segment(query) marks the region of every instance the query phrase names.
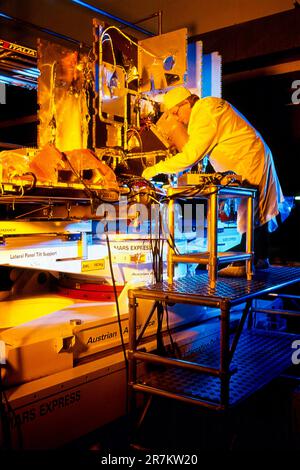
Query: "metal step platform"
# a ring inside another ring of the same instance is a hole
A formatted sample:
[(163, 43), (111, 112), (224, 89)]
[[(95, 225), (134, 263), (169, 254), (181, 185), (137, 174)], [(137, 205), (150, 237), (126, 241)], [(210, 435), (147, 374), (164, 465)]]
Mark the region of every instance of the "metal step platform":
[(205, 304), (205, 302), (218, 304), (223, 301), (229, 302), (232, 306), (240, 304), (249, 299), (251, 299), (300, 281), (300, 267), (272, 266), (269, 269), (257, 271), (251, 281), (246, 280), (245, 278), (219, 277), (216, 283), (215, 289), (209, 286), (207, 271), (191, 277), (188, 277), (176, 280), (171, 284), (165, 281), (134, 290), (139, 297), (148, 298), (154, 298), (158, 300), (166, 300), (170, 299), (185, 303), (194, 303)]
[[(229, 406), (234, 406), (250, 396), (277, 377), (286, 369), (292, 365), (291, 359), (293, 350), (291, 346), (293, 341), (300, 338), (296, 335), (266, 330), (253, 329), (244, 331), (241, 336), (231, 364), (231, 370), (236, 370), (231, 377), (229, 387)], [(146, 392), (146, 386), (152, 389), (158, 389), (177, 394), (182, 397), (186, 396), (198, 400), (216, 403), (220, 403), (221, 389), (220, 378), (201, 374), (176, 367), (165, 367), (160, 365), (146, 375), (138, 379), (138, 383), (143, 385), (143, 391)], [(184, 360), (204, 364), (210, 367), (219, 367), (220, 359), (220, 339), (218, 335), (214, 340), (200, 347), (199, 351), (188, 357), (184, 357)]]
[[(252, 280), (241, 278), (218, 278), (214, 289), (210, 285), (208, 274), (204, 272), (198, 275), (175, 280), (171, 284), (166, 281), (135, 289), (129, 291), (129, 369), (128, 392), (130, 409), (133, 413), (136, 408), (136, 393), (140, 392), (150, 395), (157, 395), (194, 404), (218, 411), (223, 411), (248, 397), (278, 376), (292, 364), (293, 344), (300, 336), (276, 331), (253, 328), (250, 313), (257, 309), (252, 304), (253, 299), (266, 298), (270, 293), (280, 295), (280, 290), (290, 285), (300, 282), (300, 267), (273, 266), (266, 270), (258, 271)], [(154, 306), (142, 330), (143, 331), (157, 308), (162, 315), (163, 309), (167, 310), (169, 304), (178, 303), (219, 308), (220, 312), (219, 328), (213, 340), (206, 344), (204, 340), (197, 354), (185, 358), (167, 357), (159, 352), (149, 354), (138, 349), (143, 334), (136, 335), (136, 318), (139, 299), (155, 300)], [(241, 305), (243, 309), (239, 324), (231, 336), (230, 321), (231, 307)], [(300, 311), (274, 310), (268, 309), (263, 313), (300, 317)], [(147, 362), (149, 373), (141, 378), (137, 372), (137, 361)]]

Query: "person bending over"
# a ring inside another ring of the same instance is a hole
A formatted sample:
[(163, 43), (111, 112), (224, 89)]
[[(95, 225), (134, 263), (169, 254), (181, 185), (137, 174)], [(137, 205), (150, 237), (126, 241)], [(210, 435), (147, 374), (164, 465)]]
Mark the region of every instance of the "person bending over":
[[(273, 221), (276, 228), (276, 217), (279, 213), (279, 208), (284, 199), (276, 171), (271, 151), (259, 133), (236, 108), (224, 99), (216, 97), (206, 97), (201, 99), (184, 87), (178, 87), (171, 90), (164, 95), (164, 103), (166, 111), (187, 127), (187, 141), (180, 152), (174, 156), (144, 170), (143, 177), (149, 179), (158, 174), (176, 174), (189, 169), (199, 162), (207, 155), (215, 171), (219, 172), (232, 171), (242, 176), (243, 182), (258, 189), (255, 207), (255, 220), (254, 241), (255, 265), (257, 269), (265, 269), (269, 267), (268, 256), (268, 227)], [(246, 215), (246, 205), (243, 201), (239, 204), (237, 222), (238, 230), (242, 235), (239, 251), (245, 251), (245, 235), (247, 219)], [(235, 263), (220, 270), (219, 274), (231, 276), (244, 276), (245, 268), (244, 263)]]

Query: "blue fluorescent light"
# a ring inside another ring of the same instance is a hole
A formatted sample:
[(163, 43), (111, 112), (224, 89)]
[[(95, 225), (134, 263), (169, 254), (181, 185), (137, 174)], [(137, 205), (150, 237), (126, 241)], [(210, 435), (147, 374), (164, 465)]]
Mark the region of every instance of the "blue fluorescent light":
[(6, 13), (1, 13), (0, 11), (0, 17), (2, 17), (6, 19), (12, 20), (13, 18), (11, 16), (4, 14)]
[(71, 38), (67, 36), (53, 31), (46, 28), (43, 28), (33, 24), (26, 21), (23, 21), (13, 17), (5, 14), (5, 13), (0, 12), (0, 17), (2, 17), (6, 19), (12, 20), (18, 23), (22, 23), (27, 26), (32, 27), (39, 30), (44, 32), (47, 34), (63, 39), (76, 44), (80, 44), (80, 41)]
[(1, 75), (0, 76), (0, 83), (3, 83), (7, 85), (23, 86), (29, 88), (37, 88), (37, 86), (35, 83), (31, 82), (27, 82), (22, 80), (18, 78), (12, 78), (7, 76)]
[(129, 27), (147, 35), (153, 36), (154, 34), (149, 31), (142, 28), (129, 22), (109, 13), (80, 0), (70, 0), (74, 3), (80, 5), (97, 13)]
[(73, 39), (67, 36), (53, 31), (46, 28), (44, 28), (40, 27), (39, 29), (44, 32), (55, 37), (57, 37), (68, 41), (76, 44), (80, 44), (80, 41)]
[(40, 76), (40, 71), (38, 69), (30, 68), (29, 69), (19, 70), (13, 70), (13, 72), (22, 75), (27, 76), (31, 78), (36, 78)]

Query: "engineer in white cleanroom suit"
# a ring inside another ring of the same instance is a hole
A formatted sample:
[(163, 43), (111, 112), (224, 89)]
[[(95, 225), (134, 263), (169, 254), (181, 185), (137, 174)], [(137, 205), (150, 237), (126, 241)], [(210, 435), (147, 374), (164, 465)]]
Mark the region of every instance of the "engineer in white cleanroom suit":
[[(243, 115), (229, 103), (223, 99), (215, 97), (208, 97), (200, 99), (184, 87), (178, 87), (171, 90), (164, 95), (164, 104), (167, 111), (177, 118), (179, 122), (187, 126), (188, 139), (181, 152), (170, 158), (146, 169), (143, 173), (143, 177), (149, 179), (158, 174), (176, 174), (189, 169), (207, 155), (216, 172), (232, 171), (242, 176), (243, 180), (253, 186), (258, 188), (258, 202), (256, 210), (256, 226), (263, 226), (272, 220), (276, 223), (275, 217), (279, 212), (279, 205), (284, 200), (274, 164), (272, 153), (261, 136), (250, 124)], [(240, 233), (244, 233), (246, 229), (246, 212), (245, 204), (240, 204), (238, 215), (238, 228)]]

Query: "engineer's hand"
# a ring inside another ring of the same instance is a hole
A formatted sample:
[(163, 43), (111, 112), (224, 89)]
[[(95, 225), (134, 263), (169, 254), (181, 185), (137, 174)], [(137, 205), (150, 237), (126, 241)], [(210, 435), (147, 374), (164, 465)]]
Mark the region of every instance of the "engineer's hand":
[(157, 175), (158, 172), (157, 171), (155, 168), (156, 165), (149, 167), (144, 170), (142, 174), (142, 177), (148, 180), (149, 180), (156, 175)]

